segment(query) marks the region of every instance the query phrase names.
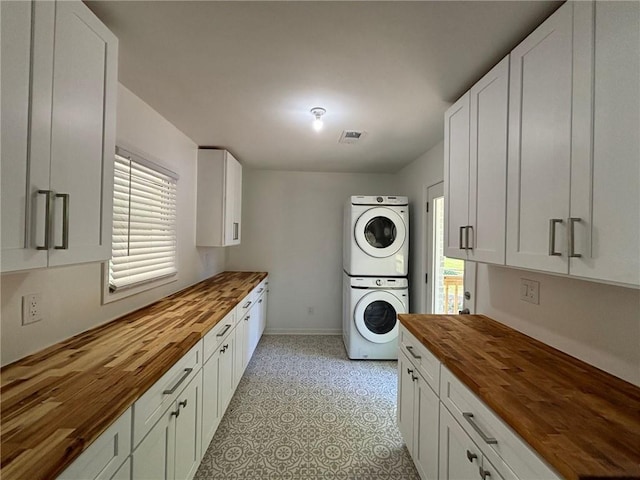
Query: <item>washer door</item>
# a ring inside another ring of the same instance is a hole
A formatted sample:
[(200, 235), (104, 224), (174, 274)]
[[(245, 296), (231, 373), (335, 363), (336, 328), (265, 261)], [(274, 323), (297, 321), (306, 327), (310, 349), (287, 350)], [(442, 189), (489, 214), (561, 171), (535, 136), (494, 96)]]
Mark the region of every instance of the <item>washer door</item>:
[(364, 212), (358, 219), (355, 225), (354, 237), (359, 248), (372, 257), (381, 258), (388, 257), (399, 251), (405, 241), (406, 231), (405, 225), (401, 216), (393, 210), (383, 207), (374, 207)]
[(398, 337), (398, 327), (397, 312), (404, 312), (404, 307), (400, 300), (388, 291), (379, 290), (366, 294), (357, 304), (354, 313), (354, 318), (356, 326), (360, 334), (366, 339), (374, 343), (386, 343), (392, 341)]

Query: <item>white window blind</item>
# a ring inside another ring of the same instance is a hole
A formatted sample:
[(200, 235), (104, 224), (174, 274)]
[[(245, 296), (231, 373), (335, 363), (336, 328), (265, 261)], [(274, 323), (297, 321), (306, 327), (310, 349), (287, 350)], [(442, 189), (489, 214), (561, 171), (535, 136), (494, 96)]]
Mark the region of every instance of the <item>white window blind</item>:
[(109, 290), (113, 292), (176, 274), (176, 189), (178, 176), (174, 173), (117, 147), (115, 158), (112, 251), (112, 258), (109, 264)]

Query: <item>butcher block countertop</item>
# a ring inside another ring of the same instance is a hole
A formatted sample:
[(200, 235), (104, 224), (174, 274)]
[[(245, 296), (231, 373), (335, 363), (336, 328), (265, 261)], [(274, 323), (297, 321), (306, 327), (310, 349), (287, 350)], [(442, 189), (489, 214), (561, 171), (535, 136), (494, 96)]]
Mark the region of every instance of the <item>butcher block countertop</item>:
[(78, 335), (2, 368), (1, 372), (1, 432), (0, 477), (4, 480), (18, 479), (23, 480), (53, 479), (67, 467), (177, 361), (266, 277), (266, 273), (244, 272), (224, 272), (116, 320)]
[(401, 323), (437, 357), (441, 362), (527, 442), (543, 458), (567, 479), (640, 479), (640, 388), (615, 377), (482, 315), (420, 315), (407, 314), (399, 316)]

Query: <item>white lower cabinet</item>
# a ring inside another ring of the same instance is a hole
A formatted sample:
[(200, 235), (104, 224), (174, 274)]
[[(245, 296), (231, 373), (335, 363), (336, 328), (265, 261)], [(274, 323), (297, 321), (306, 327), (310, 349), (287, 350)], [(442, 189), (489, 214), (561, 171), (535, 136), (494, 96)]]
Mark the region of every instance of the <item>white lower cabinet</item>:
[(131, 407), (117, 420), (97, 439), (59, 476), (57, 480), (127, 480), (131, 478), (129, 456), (131, 450)]
[(540, 456), (500, 418), (458, 379), (414, 336), (405, 327), (401, 325), (399, 339), (397, 420), (400, 431), (422, 479), (461, 480), (559, 480), (558, 476)]
[(200, 462), (201, 456), (200, 436), (201, 432), (202, 372), (198, 371), (191, 381), (177, 397), (177, 399), (163, 415), (134, 451), (133, 456), (133, 479), (178, 480), (193, 478)]
[(439, 401), (438, 397), (405, 354), (401, 351), (398, 361), (399, 386), (398, 391), (398, 421), (400, 430), (409, 451), (422, 479), (438, 479), (438, 427)]

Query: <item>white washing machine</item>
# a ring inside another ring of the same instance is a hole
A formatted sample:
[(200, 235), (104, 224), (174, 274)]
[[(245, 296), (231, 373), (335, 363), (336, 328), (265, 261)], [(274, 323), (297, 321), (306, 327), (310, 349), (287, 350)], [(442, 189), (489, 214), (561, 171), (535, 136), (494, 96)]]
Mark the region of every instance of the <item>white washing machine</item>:
[(408, 282), (407, 278), (369, 277), (351, 277), (344, 273), (343, 278), (343, 337), (348, 356), (352, 359), (398, 359), (398, 338), (399, 322), (396, 314), (407, 313), (409, 305)]
[(345, 272), (352, 276), (402, 277), (408, 275), (408, 259), (409, 237), (408, 196), (351, 196), (345, 205), (344, 222), (343, 267)]

